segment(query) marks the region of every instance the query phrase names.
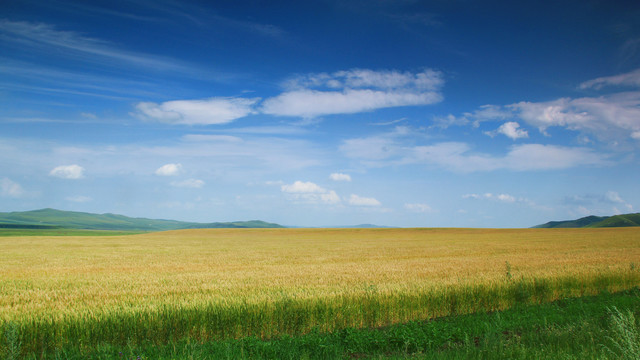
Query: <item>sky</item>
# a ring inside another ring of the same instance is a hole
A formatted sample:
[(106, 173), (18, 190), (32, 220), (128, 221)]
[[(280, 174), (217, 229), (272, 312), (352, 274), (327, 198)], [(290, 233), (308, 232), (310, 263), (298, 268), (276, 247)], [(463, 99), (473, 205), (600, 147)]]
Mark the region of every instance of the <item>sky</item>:
[(405, 227), (529, 227), (549, 221), (637, 212), (640, 206), (640, 4), (636, 1), (313, 0), (307, 1), (215, 1), (139, 0), (123, 1), (3, 0), (0, 4), (0, 213), (45, 208), (202, 222), (258, 219), (290, 226), (336, 226), (370, 224)]

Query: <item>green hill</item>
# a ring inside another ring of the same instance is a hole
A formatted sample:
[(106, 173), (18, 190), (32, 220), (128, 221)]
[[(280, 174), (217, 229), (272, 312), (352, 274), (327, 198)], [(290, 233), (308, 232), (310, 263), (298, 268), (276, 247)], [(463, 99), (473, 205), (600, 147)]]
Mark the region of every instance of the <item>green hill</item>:
[(589, 226), (596, 223), (601, 222), (609, 217), (587, 216), (579, 219), (574, 220), (556, 221), (552, 221), (539, 225), (533, 227), (535, 228), (579, 228)]
[(611, 216), (605, 216), (601, 217), (597, 216), (589, 216), (574, 220), (558, 221), (552, 221), (539, 225), (533, 227), (535, 228), (580, 228), (587, 227), (591, 228), (610, 227), (617, 227), (640, 226), (640, 213), (634, 214), (627, 214)]
[(627, 214), (612, 216), (605, 219), (599, 222), (592, 224), (586, 227), (625, 227), (640, 226), (640, 213), (633, 214)]
[(161, 231), (181, 229), (212, 228), (275, 228), (284, 226), (257, 220), (247, 221), (203, 223), (187, 222), (141, 218), (135, 218), (114, 214), (94, 214), (81, 212), (65, 211), (53, 209), (42, 209), (33, 211), (0, 213), (0, 228), (21, 228), (28, 229), (61, 228), (77, 229), (134, 231)]

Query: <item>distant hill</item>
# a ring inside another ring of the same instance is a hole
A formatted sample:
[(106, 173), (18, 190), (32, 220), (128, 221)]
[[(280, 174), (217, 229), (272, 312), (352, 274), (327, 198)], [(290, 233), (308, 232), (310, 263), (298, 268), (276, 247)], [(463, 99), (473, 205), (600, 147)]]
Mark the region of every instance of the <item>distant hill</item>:
[(574, 220), (558, 221), (552, 221), (539, 225), (533, 227), (535, 228), (581, 228), (586, 227), (590, 228), (609, 227), (617, 227), (640, 226), (640, 213), (634, 214), (627, 214), (611, 216), (589, 216)]
[(212, 228), (283, 228), (280, 224), (269, 223), (257, 220), (248, 221), (201, 223), (141, 218), (135, 218), (114, 214), (97, 214), (49, 209), (18, 212), (0, 213), (0, 228), (16, 228), (35, 229), (58, 228), (101, 230), (112, 230), (161, 231), (183, 229)]
[(636, 213), (634, 214), (627, 214), (612, 216), (605, 219), (597, 223), (591, 224), (586, 227), (627, 227), (640, 226), (640, 213)]

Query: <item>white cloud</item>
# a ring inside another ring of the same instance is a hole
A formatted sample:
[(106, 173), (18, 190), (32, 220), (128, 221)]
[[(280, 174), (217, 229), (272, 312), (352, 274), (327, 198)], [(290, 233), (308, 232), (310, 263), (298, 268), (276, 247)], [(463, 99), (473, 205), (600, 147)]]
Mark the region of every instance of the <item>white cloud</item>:
[(474, 152), (468, 144), (460, 142), (445, 142), (428, 145), (411, 145), (413, 141), (421, 139), (410, 132), (396, 131), (389, 133), (363, 138), (344, 139), (339, 148), (344, 155), (350, 158), (360, 160), (364, 165), (374, 167), (420, 164), (435, 165), (456, 172), (466, 173), (480, 171), (490, 171), (502, 169), (523, 171), (564, 169), (579, 166), (607, 165), (607, 155), (598, 153), (586, 147), (568, 147), (552, 145), (532, 144), (513, 145), (505, 155), (498, 155)]
[(190, 142), (242, 142), (241, 138), (235, 136), (225, 135), (211, 135), (193, 134), (183, 135), (182, 140)]
[(437, 90), (441, 88), (444, 83), (442, 75), (439, 71), (428, 69), (419, 73), (392, 71), (377, 71), (366, 69), (354, 69), (345, 71), (339, 71), (332, 74), (325, 73), (311, 74), (296, 77), (289, 80), (284, 85), (290, 89), (313, 88), (327, 88), (331, 89), (344, 88), (367, 88), (390, 89), (408, 89)]
[(584, 82), (578, 87), (581, 89), (590, 89), (588, 88), (599, 89), (608, 85), (617, 86), (624, 85), (631, 86), (640, 87), (640, 69), (636, 69), (636, 70), (626, 73), (613, 76), (603, 77), (598, 78)]
[(488, 135), (493, 137), (498, 134), (502, 134), (514, 140), (521, 138), (527, 138), (529, 133), (525, 130), (519, 129), (520, 125), (516, 122), (506, 122), (500, 126), (497, 130), (488, 132), (484, 132)]
[(381, 206), (381, 204), (377, 199), (373, 198), (363, 197), (353, 194), (351, 194), (348, 200), (348, 204), (355, 206)]
[(164, 122), (172, 124), (195, 125), (225, 124), (254, 113), (253, 106), (259, 99), (233, 98), (218, 97), (200, 100), (179, 100), (169, 101), (159, 104), (151, 102), (141, 102), (136, 105), (137, 112), (132, 114), (143, 120)]
[(628, 211), (633, 211), (633, 206), (622, 199), (618, 193), (613, 191), (608, 191), (605, 195), (605, 199), (611, 203), (623, 205)]
[(304, 203), (337, 204), (341, 201), (335, 191), (325, 189), (312, 182), (295, 181), (293, 184), (286, 184), (281, 186), (281, 191), (287, 194), (288, 198), (291, 200)]
[[(485, 105), (473, 112), (467, 112), (460, 116), (449, 115), (444, 117), (435, 117), (433, 126), (444, 128), (454, 125), (465, 125), (471, 123), (477, 128), (481, 122), (512, 119), (519, 119), (532, 126), (538, 128), (541, 133), (548, 135), (547, 129), (551, 127), (560, 127), (579, 132), (583, 135), (588, 134), (602, 141), (607, 141), (614, 144), (631, 139), (640, 139), (640, 91), (636, 91), (620, 92), (594, 97), (571, 98), (567, 97), (543, 102), (535, 102), (523, 101), (505, 106), (491, 105)], [(640, 69), (632, 72), (616, 76), (600, 78), (583, 83), (581, 87), (598, 89), (605, 85), (623, 85), (640, 86)], [(501, 133), (513, 139), (522, 138), (528, 135), (524, 130), (518, 129), (519, 123), (511, 121), (501, 126), (497, 131), (487, 132), (488, 136)]]
[(330, 175), (330, 179), (336, 181), (345, 181), (349, 182), (352, 180), (350, 175), (341, 173), (333, 173), (331, 174)]
[(182, 168), (182, 165), (178, 163), (177, 164), (169, 163), (171, 164), (166, 164), (162, 166), (155, 171), (155, 174), (161, 176), (175, 176), (179, 174)]
[(313, 74), (292, 79), (286, 84), (289, 90), (275, 97), (267, 99), (262, 103), (262, 111), (267, 114), (283, 116), (297, 116), (311, 118), (324, 115), (356, 113), (390, 107), (424, 105), (436, 103), (442, 101), (442, 96), (439, 91), (444, 82), (441, 73), (433, 70), (428, 70), (418, 73), (391, 71), (377, 71), (362, 69), (348, 70), (329, 74)]
[(9, 179), (9, 178), (4, 177), (0, 179), (0, 196), (5, 197), (18, 198), (24, 195), (25, 193), (21, 185)]
[(579, 147), (567, 147), (551, 145), (533, 144), (526, 144), (512, 147), (508, 154), (500, 163), (500, 167), (510, 169), (522, 171), (535, 170), (547, 170), (564, 169), (579, 166), (605, 165), (607, 162), (605, 156), (598, 154), (587, 148)]
[(479, 109), (472, 112), (465, 112), (462, 116), (458, 117), (451, 114), (444, 117), (434, 117), (434, 126), (445, 129), (451, 126), (462, 126), (471, 123), (473, 127), (479, 127), (481, 122), (503, 120), (511, 118), (514, 116), (512, 111), (496, 105), (491, 105), (489, 104), (480, 106)]
[[(507, 194), (498, 194), (487, 193), (483, 194), (469, 194), (463, 195), (463, 198), (468, 199), (468, 198), (472, 199), (481, 200), (481, 199), (490, 200), (508, 203), (513, 203), (518, 201), (514, 196)], [(520, 199), (520, 201), (527, 201), (524, 199)]]
[(64, 179), (74, 179), (72, 180), (84, 178), (84, 173), (85, 169), (78, 165), (74, 164), (72, 165), (60, 166), (56, 167), (50, 171), (49, 175), (52, 176)]
[(339, 148), (347, 157), (370, 160), (381, 160), (390, 158), (399, 155), (401, 151), (395, 140), (387, 137), (379, 136), (372, 137), (347, 139), (343, 141)]
[(322, 193), (326, 192), (326, 190), (314, 183), (310, 182), (295, 181), (293, 184), (284, 185), (280, 186), (282, 191), (288, 193)]
[(67, 197), (64, 199), (71, 202), (83, 203), (88, 202), (94, 200), (90, 197), (86, 196), (80, 196), (81, 195), (77, 196)]
[(205, 182), (201, 180), (197, 179), (186, 179), (188, 180), (170, 182), (172, 183), (170, 184), (175, 187), (190, 188), (200, 188), (204, 186)]
[(588, 97), (575, 99), (563, 98), (548, 102), (535, 103), (523, 102), (507, 106), (513, 110), (517, 116), (531, 125), (538, 127), (542, 133), (546, 133), (546, 129), (553, 126), (565, 127), (570, 130), (589, 133), (602, 140), (623, 140), (634, 137), (634, 134), (640, 130), (640, 92), (628, 92), (599, 97)]
[[(620, 196), (618, 192), (613, 191), (609, 191), (604, 194), (597, 194), (575, 195), (566, 196), (563, 200), (563, 204), (569, 207), (574, 212), (581, 215), (586, 215), (601, 214), (605, 215), (614, 214), (619, 214), (623, 212), (634, 212), (634, 207)], [(620, 211), (617, 207), (623, 207), (624, 211)]]
[(471, 153), (469, 146), (464, 143), (449, 142), (426, 146), (417, 146), (412, 149), (413, 153), (401, 161), (405, 163), (424, 163), (437, 165), (458, 172), (489, 171), (503, 169), (522, 171), (549, 170), (555, 170), (587, 165), (602, 165), (606, 163), (604, 156), (595, 153), (589, 149), (536, 144), (529, 144), (513, 146), (507, 154), (501, 157), (484, 154), (477, 154)]
[(409, 211), (421, 213), (427, 213), (435, 211), (427, 204), (421, 203), (406, 203), (403, 207)]

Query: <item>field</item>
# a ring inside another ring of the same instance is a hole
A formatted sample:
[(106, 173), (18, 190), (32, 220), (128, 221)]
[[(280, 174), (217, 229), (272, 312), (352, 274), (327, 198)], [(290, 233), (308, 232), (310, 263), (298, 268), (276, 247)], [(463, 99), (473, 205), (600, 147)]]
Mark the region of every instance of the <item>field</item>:
[(122, 236), (0, 236), (0, 354), (52, 357), (61, 351), (75, 351), (81, 354), (106, 346), (115, 349), (185, 343), (200, 344), (246, 338), (265, 339), (341, 332), (347, 329), (369, 329), (446, 316), (488, 312), (570, 298), (632, 289), (640, 285), (640, 230), (636, 228), (599, 229), (222, 229), (173, 231)]

